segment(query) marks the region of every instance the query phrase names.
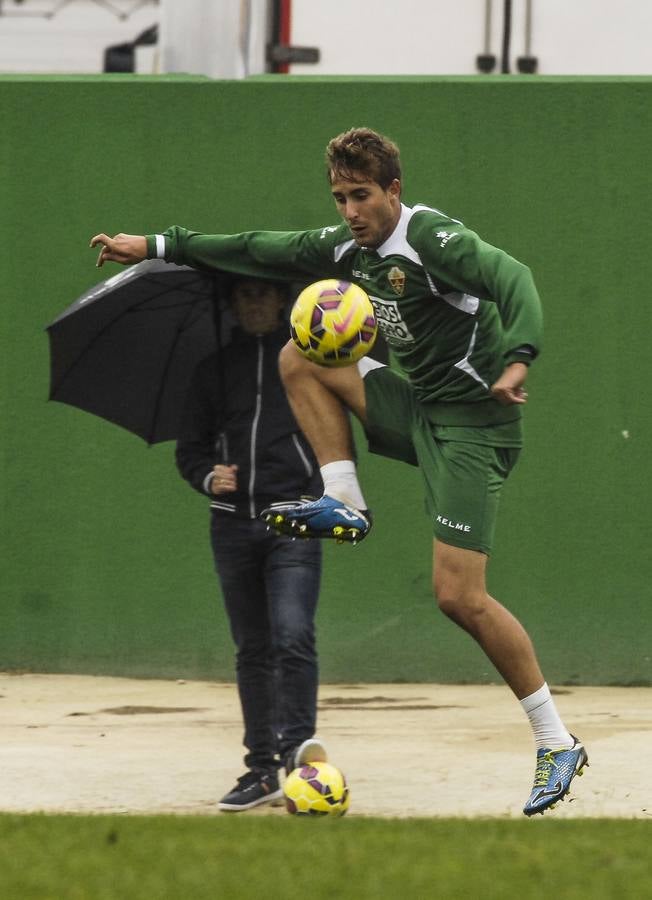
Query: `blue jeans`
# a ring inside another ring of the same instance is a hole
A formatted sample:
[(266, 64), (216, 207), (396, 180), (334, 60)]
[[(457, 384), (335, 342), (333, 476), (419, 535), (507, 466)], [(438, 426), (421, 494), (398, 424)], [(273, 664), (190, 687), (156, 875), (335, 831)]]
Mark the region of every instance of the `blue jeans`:
[(227, 515), (211, 516), (211, 538), (216, 570), (220, 580), (231, 632), (236, 648), (236, 675), (245, 728), (244, 744), (248, 751), (244, 759), (247, 768), (270, 771), (282, 765), (288, 752), (313, 735), (315, 730), (318, 677), (314, 622), (321, 576), (321, 546), (319, 541), (291, 539), (271, 532), (258, 520), (238, 519)]

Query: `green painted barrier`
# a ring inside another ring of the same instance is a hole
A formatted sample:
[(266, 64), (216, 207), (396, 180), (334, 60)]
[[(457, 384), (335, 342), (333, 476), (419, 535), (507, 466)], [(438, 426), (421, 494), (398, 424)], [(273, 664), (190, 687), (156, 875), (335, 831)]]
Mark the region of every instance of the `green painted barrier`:
[[(119, 76), (90, 78), (0, 78), (0, 226), (2, 230), (2, 581), (0, 611), (0, 669), (232, 679), (234, 657), (209, 554), (207, 507), (176, 475), (171, 444), (148, 448), (134, 436), (72, 408), (48, 402), (48, 353), (44, 325), (89, 286), (119, 269), (97, 270), (87, 240), (98, 231), (154, 232), (176, 222), (203, 231), (308, 228), (337, 222), (322, 171), (326, 140), (350, 126), (366, 124), (392, 136), (403, 149), (405, 200), (441, 207), (533, 267), (546, 312), (546, 347), (530, 378), (525, 453), (506, 489), (489, 576), (491, 592), (517, 614), (533, 636), (549, 682), (592, 684), (651, 684), (652, 567), (649, 543), (651, 405), (649, 401), (652, 261), (649, 249), (651, 180), (652, 78), (256, 78), (241, 82)], [(484, 682), (499, 680), (478, 647), (436, 610), (430, 587), (431, 538), (416, 471), (361, 451), (360, 472), (375, 519), (374, 535), (359, 548), (329, 546), (318, 621), (323, 680)]]

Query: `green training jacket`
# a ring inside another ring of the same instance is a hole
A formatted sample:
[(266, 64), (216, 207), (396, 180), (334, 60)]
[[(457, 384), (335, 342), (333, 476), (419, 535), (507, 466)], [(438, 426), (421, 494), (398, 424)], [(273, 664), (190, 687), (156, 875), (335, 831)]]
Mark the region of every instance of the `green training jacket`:
[(288, 280), (337, 278), (358, 284), (371, 296), (380, 330), (411, 383), (430, 420), (441, 425), (482, 426), (509, 422), (520, 418), (520, 405), (502, 406), (490, 396), (490, 388), (509, 362), (521, 361), (529, 365), (541, 350), (543, 312), (530, 270), (503, 251), (481, 240), (477, 234), (438, 210), (419, 205), (410, 208), (402, 204), (400, 219), (392, 234), (375, 250), (357, 246), (346, 224), (296, 232), (255, 231), (232, 235), (205, 235), (174, 225), (161, 235), (147, 235), (148, 257), (160, 256), (173, 263), (200, 268), (216, 268), (247, 275)]

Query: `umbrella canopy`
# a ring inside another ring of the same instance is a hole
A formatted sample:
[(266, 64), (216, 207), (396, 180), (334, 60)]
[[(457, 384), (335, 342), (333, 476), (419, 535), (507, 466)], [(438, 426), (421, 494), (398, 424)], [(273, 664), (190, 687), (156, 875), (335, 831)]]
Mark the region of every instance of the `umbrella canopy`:
[(49, 399), (72, 405), (122, 426), (152, 444), (176, 438), (181, 411), (195, 366), (218, 348), (221, 316), (218, 303), (221, 292), (220, 274), (210, 274), (158, 260), (146, 260), (95, 286), (74, 302), (48, 326), (51, 370)]

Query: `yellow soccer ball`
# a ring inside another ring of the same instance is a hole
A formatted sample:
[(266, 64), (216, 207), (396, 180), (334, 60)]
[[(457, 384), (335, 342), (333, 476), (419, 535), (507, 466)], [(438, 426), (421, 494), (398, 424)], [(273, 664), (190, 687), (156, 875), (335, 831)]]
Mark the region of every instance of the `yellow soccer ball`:
[(308, 359), (322, 366), (335, 367), (353, 364), (367, 354), (372, 348), (377, 336), (377, 324), (372, 303), (364, 290), (355, 284), (335, 279), (327, 279), (310, 284), (299, 295), (292, 308), (290, 316), (291, 336), (299, 351)]
[(294, 815), (339, 817), (345, 814), (349, 807), (350, 794), (344, 775), (334, 766), (325, 762), (312, 762), (295, 769), (288, 776), (284, 785), (284, 792), (287, 812)]

